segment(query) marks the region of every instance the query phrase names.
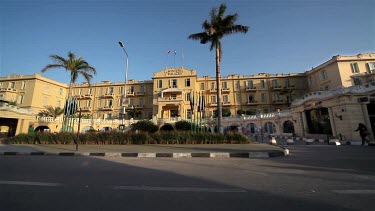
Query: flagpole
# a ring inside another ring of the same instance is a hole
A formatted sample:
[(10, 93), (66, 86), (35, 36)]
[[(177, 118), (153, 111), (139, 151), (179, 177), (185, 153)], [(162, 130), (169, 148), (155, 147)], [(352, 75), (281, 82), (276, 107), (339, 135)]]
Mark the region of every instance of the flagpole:
[(174, 69), (175, 67), (175, 62), (176, 50), (174, 50)]

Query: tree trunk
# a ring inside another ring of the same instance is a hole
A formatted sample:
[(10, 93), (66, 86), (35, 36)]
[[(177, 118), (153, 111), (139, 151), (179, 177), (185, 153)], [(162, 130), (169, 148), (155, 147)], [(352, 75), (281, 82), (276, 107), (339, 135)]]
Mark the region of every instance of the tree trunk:
[(220, 66), (220, 50), (218, 44), (216, 47), (216, 79), (217, 97), (217, 125), (218, 131), (219, 133), (223, 133), (222, 124), (222, 108), (221, 89), (221, 85)]

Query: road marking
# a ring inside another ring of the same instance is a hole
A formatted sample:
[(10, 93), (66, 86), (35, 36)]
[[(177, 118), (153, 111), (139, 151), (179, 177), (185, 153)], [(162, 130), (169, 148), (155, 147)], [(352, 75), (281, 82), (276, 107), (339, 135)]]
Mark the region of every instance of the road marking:
[(375, 194), (375, 190), (333, 190), (333, 192), (341, 194)]
[(57, 183), (52, 183), (40, 182), (36, 182), (20, 181), (0, 181), (0, 186), (1, 184), (8, 185), (20, 185), (37, 186), (60, 186), (63, 184)]
[(235, 189), (215, 188), (199, 188), (179, 187), (157, 187), (139, 186), (114, 186), (113, 189), (118, 190), (125, 190), (144, 191), (161, 191), (180, 192), (204, 192), (223, 193), (242, 193), (247, 192), (246, 190), (242, 189)]

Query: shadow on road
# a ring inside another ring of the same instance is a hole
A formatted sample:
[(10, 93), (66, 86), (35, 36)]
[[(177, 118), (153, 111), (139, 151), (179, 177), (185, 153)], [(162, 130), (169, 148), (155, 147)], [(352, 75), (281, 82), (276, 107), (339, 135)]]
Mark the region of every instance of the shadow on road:
[[(138, 167), (97, 158), (93, 157), (62, 157), (54, 156), (18, 157), (2, 156), (0, 160), (1, 171), (0, 181), (28, 181), (61, 183), (61, 186), (54, 187), (11, 185), (0, 185), (0, 203), (3, 210), (13, 210), (146, 210), (150, 209), (163, 210), (278, 210), (350, 210), (340, 206), (303, 198), (290, 197), (283, 193), (275, 194), (266, 191), (247, 190), (237, 187), (219, 183), (204, 179), (186, 176), (164, 171)], [(127, 188), (123, 189), (113, 188), (120, 187), (137, 187), (137, 190)], [(213, 191), (209, 190), (224, 190), (223, 192)]]

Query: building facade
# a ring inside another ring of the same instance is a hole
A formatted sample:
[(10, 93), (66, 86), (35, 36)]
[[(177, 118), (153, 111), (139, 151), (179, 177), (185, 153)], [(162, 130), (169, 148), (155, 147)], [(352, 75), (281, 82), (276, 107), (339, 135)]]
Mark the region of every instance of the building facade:
[[(299, 136), (313, 136), (326, 135), (339, 136), (349, 139), (358, 139), (358, 134), (353, 132), (359, 122), (365, 123), (372, 131), (375, 127), (374, 97), (375, 93), (375, 52), (350, 56), (344, 56), (338, 55), (306, 72), (289, 74), (274, 74), (260, 73), (253, 75), (238, 75), (234, 74), (221, 78), (222, 96), (223, 109), (229, 110), (229, 116), (223, 119), (223, 124), (227, 126), (236, 125), (246, 129), (250, 133), (255, 133), (261, 129), (266, 133), (293, 133)], [(72, 89), (73, 96), (78, 100), (78, 107), (85, 118), (83, 122), (85, 126), (97, 129), (104, 127), (110, 127), (115, 128), (122, 124), (128, 125), (139, 119), (151, 119), (161, 124), (182, 119), (192, 119), (192, 113), (190, 101), (193, 97), (202, 96), (205, 100), (206, 123), (213, 127), (217, 104), (215, 78), (208, 76), (198, 77), (196, 70), (181, 68), (168, 68), (154, 73), (152, 80), (141, 81), (129, 80), (126, 86), (126, 109), (124, 113), (123, 100), (125, 89), (125, 83), (104, 81), (90, 85), (86, 83), (74, 85)], [(19, 107), (27, 110), (22, 113), (30, 116), (26, 119), (29, 123), (16, 128), (27, 128), (30, 124), (35, 128), (39, 126), (47, 125), (49, 121), (38, 118), (33, 122), (30, 117), (34, 116), (46, 106), (63, 107), (68, 94), (68, 85), (44, 77), (38, 74), (32, 75), (12, 75), (0, 78), (0, 100), (14, 104), (13, 110), (20, 113)], [(54, 118), (52, 130), (57, 131), (61, 128), (58, 123), (58, 118)]]

